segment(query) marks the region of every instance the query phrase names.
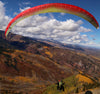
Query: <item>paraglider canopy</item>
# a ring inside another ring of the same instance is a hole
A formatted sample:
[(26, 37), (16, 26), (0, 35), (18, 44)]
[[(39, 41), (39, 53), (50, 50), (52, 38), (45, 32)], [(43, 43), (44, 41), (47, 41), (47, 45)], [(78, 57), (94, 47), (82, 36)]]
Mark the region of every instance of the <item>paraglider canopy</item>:
[(92, 14), (91, 14), (87, 11), (79, 7), (73, 5), (61, 3), (48, 3), (50, 4), (45, 4), (30, 8), (20, 13), (15, 17), (11, 20), (6, 28), (5, 32), (5, 36), (7, 36), (9, 32), (15, 24), (16, 24), (23, 19), (26, 19), (24, 18), (28, 17), (32, 15), (35, 15), (44, 13), (55, 12), (67, 13), (71, 14), (76, 15), (83, 18), (92, 24), (94, 27), (99, 28), (99, 25), (97, 21)]

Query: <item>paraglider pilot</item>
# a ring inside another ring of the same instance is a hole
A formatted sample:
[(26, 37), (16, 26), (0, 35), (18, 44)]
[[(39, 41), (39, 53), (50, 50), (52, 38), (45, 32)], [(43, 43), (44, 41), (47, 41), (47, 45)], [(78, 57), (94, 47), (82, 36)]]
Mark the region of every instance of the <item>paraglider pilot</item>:
[(64, 92), (64, 82), (61, 80), (62, 81), (58, 80), (57, 85), (57, 90), (63, 90)]

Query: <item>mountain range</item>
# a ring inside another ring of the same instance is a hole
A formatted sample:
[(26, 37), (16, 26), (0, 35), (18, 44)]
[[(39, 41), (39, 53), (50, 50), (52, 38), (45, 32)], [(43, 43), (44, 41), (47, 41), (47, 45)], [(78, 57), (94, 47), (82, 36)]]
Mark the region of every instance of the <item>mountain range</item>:
[[(79, 77), (78, 75), (84, 76), (93, 81), (93, 85), (95, 83), (100, 83), (100, 57), (100, 49), (85, 47), (79, 45), (65, 44), (60, 43), (56, 41), (52, 41), (48, 40), (37, 39), (26, 37), (23, 36), (10, 33), (7, 38), (5, 38), (4, 33), (4, 31), (0, 31), (0, 85), (1, 83), (0, 88), (1, 93), (7, 92), (11, 94), (16, 94), (16, 92), (19, 94), (21, 94), (21, 92), (31, 94), (44, 94), (42, 93), (49, 89), (46, 88), (49, 86), (50, 86), (60, 80), (66, 79), (75, 75)], [(86, 83), (86, 81), (82, 81), (85, 83)], [(46, 93), (49, 94), (51, 93)]]

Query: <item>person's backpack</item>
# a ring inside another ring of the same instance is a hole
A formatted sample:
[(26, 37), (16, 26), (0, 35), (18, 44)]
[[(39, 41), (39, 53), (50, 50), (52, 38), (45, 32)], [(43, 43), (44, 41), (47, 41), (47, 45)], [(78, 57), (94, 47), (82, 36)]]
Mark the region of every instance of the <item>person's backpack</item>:
[(62, 83), (60, 80), (59, 85), (60, 88), (62, 84)]

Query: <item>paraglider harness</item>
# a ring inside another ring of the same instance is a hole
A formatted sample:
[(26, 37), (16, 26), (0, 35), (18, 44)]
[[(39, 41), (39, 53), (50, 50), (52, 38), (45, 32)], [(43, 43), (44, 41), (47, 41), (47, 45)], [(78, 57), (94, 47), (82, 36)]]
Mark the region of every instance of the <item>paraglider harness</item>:
[(64, 92), (64, 82), (59, 80), (57, 83), (57, 90), (63, 90)]

